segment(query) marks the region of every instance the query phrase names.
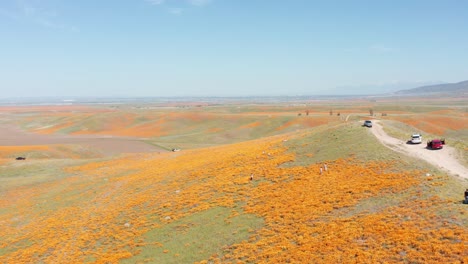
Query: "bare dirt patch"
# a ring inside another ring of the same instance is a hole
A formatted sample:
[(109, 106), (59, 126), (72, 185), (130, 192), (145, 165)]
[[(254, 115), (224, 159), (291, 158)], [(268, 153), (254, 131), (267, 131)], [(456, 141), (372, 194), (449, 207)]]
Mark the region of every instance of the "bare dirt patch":
[(68, 144), (75, 144), (94, 148), (106, 155), (113, 155), (123, 153), (154, 152), (166, 152), (168, 151), (146, 143), (140, 138), (126, 137), (104, 136), (87, 135), (85, 136), (55, 135), (48, 135), (29, 133), (21, 130), (13, 126), (8, 126), (4, 125), (0, 127), (0, 146), (14, 146), (37, 145)]

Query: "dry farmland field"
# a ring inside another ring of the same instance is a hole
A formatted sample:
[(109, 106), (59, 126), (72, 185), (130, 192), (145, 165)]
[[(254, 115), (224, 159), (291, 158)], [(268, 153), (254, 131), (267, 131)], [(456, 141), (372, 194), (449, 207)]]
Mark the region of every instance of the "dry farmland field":
[[(0, 106), (0, 263), (306, 263), (468, 263), (468, 206), (462, 203), (464, 190), (468, 188), (468, 121), (467, 99), (387, 99), (370, 100), (303, 101), (266, 103), (243, 102), (215, 103), (198, 102), (90, 105)], [(437, 155), (451, 152), (444, 157), (458, 162), (462, 167), (458, 174), (416, 156), (394, 150), (382, 144), (371, 128), (362, 127), (363, 120), (373, 120), (392, 138), (406, 143), (412, 133), (423, 133), (424, 144), (407, 147), (424, 148), (426, 139), (445, 138), (447, 145), (441, 151), (422, 150)]]

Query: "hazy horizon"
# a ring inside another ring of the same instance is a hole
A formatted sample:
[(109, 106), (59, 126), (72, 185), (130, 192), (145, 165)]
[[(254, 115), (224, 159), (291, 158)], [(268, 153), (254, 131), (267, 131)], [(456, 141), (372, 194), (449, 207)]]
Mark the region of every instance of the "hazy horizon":
[(239, 97), (264, 96), (372, 95), (381, 94), (432, 84), (461, 82), (468, 79), (467, 53), (468, 1), (398, 1), (386, 2), (364, 1), (242, 1), (198, 0), (70, 1), (5, 0), (0, 3), (0, 31), (2, 35), (0, 74), (2, 91), (0, 98), (61, 97)]

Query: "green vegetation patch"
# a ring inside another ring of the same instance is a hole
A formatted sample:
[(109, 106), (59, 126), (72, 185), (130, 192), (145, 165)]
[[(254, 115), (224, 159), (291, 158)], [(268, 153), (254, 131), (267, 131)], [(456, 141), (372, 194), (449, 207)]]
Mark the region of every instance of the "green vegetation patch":
[(144, 246), (140, 254), (129, 259), (122, 260), (122, 263), (140, 263), (144, 262), (155, 263), (190, 263), (207, 259), (214, 254), (223, 255), (223, 247), (240, 242), (248, 238), (250, 234), (250, 230), (256, 230), (263, 226), (263, 219), (250, 214), (241, 214), (231, 218), (232, 208), (216, 207), (203, 212), (197, 213), (148, 232), (145, 239), (149, 243), (155, 243), (160, 242), (162, 246)]
[(458, 152), (464, 165), (468, 167), (468, 130), (462, 130), (456, 131), (450, 130), (446, 132), (446, 142), (451, 146), (457, 149)]
[(434, 209), (436, 214), (445, 218), (450, 222), (458, 224), (462, 226), (468, 226), (468, 205), (463, 204), (464, 192), (468, 187), (468, 179), (458, 177), (454, 177), (441, 174), (434, 174), (427, 178), (425, 192), (431, 195), (436, 196), (447, 202), (439, 205), (439, 207)]
[[(226, 119), (218, 118), (201, 122), (190, 124), (190, 120), (179, 125), (173, 124), (175, 126), (181, 126), (179, 129), (175, 130), (173, 134), (159, 137), (152, 138), (150, 143), (165, 149), (180, 148), (184, 149), (208, 147), (218, 145), (235, 143), (284, 133), (303, 128), (300, 124), (279, 130), (280, 127), (290, 121), (294, 120), (297, 116), (279, 116), (275, 117), (242, 117), (238, 119)], [(260, 125), (253, 127), (242, 127), (258, 121)], [(216, 129), (211, 132), (210, 129)]]
[(0, 192), (7, 190), (7, 189), (21, 186), (37, 184), (58, 179), (68, 175), (62, 171), (64, 167), (80, 163), (78, 161), (62, 160), (48, 160), (40, 161), (36, 160), (34, 161), (28, 160), (23, 162), (10, 165), (11, 166), (0, 166)]
[(368, 130), (373, 128), (367, 128), (356, 122), (349, 122), (343, 125), (328, 127), (322, 127), (313, 129), (306, 135), (302, 137), (289, 140), (283, 144), (292, 152), (296, 154), (296, 161), (284, 165), (287, 166), (307, 166), (311, 164), (343, 158), (354, 158), (362, 162), (375, 161), (392, 161), (399, 160), (400, 154), (396, 153), (382, 145)]

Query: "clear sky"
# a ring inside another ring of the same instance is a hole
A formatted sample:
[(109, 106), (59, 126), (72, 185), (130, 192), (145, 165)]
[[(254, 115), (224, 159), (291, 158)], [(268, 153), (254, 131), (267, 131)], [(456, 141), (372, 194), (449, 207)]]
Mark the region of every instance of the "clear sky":
[(468, 79), (468, 0), (425, 0), (377, 1), (343, 0), (337, 1), (285, 0), (0, 0), (0, 98), (42, 96), (234, 96), (267, 95), (373, 94), (439, 82), (456, 82)]

